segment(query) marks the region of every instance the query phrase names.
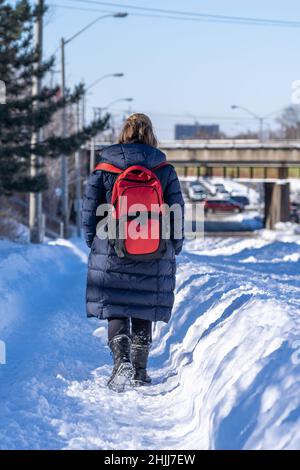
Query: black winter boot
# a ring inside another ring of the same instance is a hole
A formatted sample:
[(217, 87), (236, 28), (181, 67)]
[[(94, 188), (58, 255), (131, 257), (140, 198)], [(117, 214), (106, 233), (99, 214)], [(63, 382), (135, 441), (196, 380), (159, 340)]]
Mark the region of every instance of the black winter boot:
[(151, 383), (151, 379), (147, 372), (147, 363), (151, 345), (148, 344), (144, 345), (136, 343), (133, 343), (131, 348), (132, 360), (132, 364), (134, 368), (134, 373), (133, 382), (134, 386), (140, 386), (147, 385)]
[(117, 392), (124, 392), (126, 385), (130, 385), (134, 374), (134, 370), (131, 361), (131, 342), (130, 338), (125, 334), (115, 336), (109, 343), (109, 346), (111, 350), (114, 362), (114, 366), (112, 374), (107, 384), (110, 389)]

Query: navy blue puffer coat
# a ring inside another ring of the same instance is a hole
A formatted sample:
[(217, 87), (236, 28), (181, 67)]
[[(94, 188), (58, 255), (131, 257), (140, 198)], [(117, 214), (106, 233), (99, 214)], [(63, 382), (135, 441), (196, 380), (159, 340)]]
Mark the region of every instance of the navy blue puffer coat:
[[(167, 240), (167, 249), (162, 258), (156, 260), (140, 261), (117, 257), (113, 247), (111, 247), (107, 239), (103, 240), (96, 236), (96, 226), (98, 222), (96, 210), (100, 203), (110, 203), (114, 183), (117, 175), (103, 171), (96, 171), (90, 177), (88, 181), (83, 202), (82, 220), (86, 243), (91, 249), (89, 258), (86, 296), (87, 308), (87, 315), (104, 319), (116, 317), (134, 317), (154, 321), (160, 321), (168, 322), (174, 302), (174, 294), (176, 266), (175, 255), (180, 253), (184, 238)], [(122, 169), (137, 164), (151, 168), (166, 160), (166, 156), (159, 149), (143, 144), (116, 144), (102, 150), (100, 156), (100, 162), (110, 163)], [(176, 171), (172, 166), (165, 166), (155, 171), (161, 182), (164, 193), (164, 202), (170, 205), (177, 203), (181, 205), (183, 214), (184, 203)]]

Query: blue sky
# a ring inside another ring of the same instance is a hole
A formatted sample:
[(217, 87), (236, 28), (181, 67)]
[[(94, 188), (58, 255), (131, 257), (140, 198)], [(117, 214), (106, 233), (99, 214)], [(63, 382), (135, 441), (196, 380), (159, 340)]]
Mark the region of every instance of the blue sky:
[[(159, 138), (172, 138), (174, 122), (193, 122), (193, 116), (237, 116), (231, 121), (212, 119), (199, 119), (200, 122), (219, 122), (226, 131), (231, 132), (258, 126), (254, 121), (239, 121), (238, 117), (247, 117), (240, 111), (231, 111), (230, 104), (244, 105), (260, 115), (264, 115), (290, 104), (292, 80), (300, 79), (299, 58), (300, 28), (283, 28), (186, 21), (139, 17), (130, 14), (126, 19), (106, 18), (84, 33), (67, 46), (67, 82), (71, 85), (83, 79), (87, 84), (107, 73), (124, 72), (124, 78), (110, 78), (96, 85), (88, 100), (89, 114), (94, 106), (104, 106), (118, 98), (133, 97), (132, 110), (149, 113), (156, 127)], [(271, 0), (187, 0), (183, 1), (177, 0), (114, 0), (118, 3), (213, 14), (300, 21), (300, 0), (286, 0), (282, 2)], [(46, 19), (44, 49), (46, 56), (57, 48), (61, 36), (69, 37), (110, 7), (81, 2), (64, 0), (47, 0), (50, 4), (99, 9), (99, 12), (64, 9), (57, 6), (51, 7)], [(128, 103), (115, 104), (114, 110), (127, 109)], [(176, 114), (180, 117), (163, 116), (164, 114)], [(119, 10), (132, 12), (121, 6)]]

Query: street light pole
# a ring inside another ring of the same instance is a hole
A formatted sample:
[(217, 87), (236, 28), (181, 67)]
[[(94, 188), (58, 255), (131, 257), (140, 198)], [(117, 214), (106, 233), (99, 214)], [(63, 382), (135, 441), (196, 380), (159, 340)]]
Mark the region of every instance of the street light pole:
[(231, 109), (239, 109), (244, 111), (248, 114), (252, 116), (254, 119), (258, 120), (259, 124), (259, 141), (262, 142), (263, 140), (263, 118), (259, 116), (255, 113), (250, 110), (249, 109), (242, 106), (234, 105), (233, 106), (232, 104)]
[[(81, 210), (80, 212), (81, 204), (81, 164), (80, 160), (81, 154), (81, 150), (77, 150), (75, 153), (75, 164), (76, 186), (76, 204), (75, 210), (76, 208), (76, 222), (77, 236), (80, 237), (81, 235)], [(80, 117), (79, 102), (77, 102), (76, 105), (76, 132), (78, 133), (80, 129)]]
[(263, 117), (259, 117), (259, 130), (260, 142), (263, 142), (264, 140), (264, 119)]
[[(68, 157), (65, 155), (61, 155), (61, 161), (62, 197), (62, 205), (63, 227), (63, 234), (64, 238), (69, 238), (69, 202), (68, 179)], [(65, 47), (66, 41), (61, 37), (61, 92), (63, 99), (65, 96)], [(64, 106), (61, 113), (62, 137), (65, 138), (67, 137), (67, 127), (66, 118), (67, 120), (66, 106)]]
[(250, 115), (257, 120), (258, 120), (259, 124), (259, 141), (262, 143), (264, 139), (264, 121), (265, 117), (260, 116), (250, 110), (249, 109), (242, 106), (234, 105), (233, 106), (232, 104), (231, 109), (240, 109), (244, 111)]
[[(68, 171), (68, 157), (62, 154), (61, 161), (62, 206), (63, 230), (63, 234), (64, 238), (69, 238), (69, 204)], [(65, 96), (65, 46), (76, 38), (96, 23), (102, 19), (110, 17), (118, 18), (122, 18), (127, 17), (128, 13), (123, 12), (119, 12), (114, 14), (108, 14), (97, 17), (96, 19), (89, 23), (68, 39), (61, 38), (60, 48), (61, 50), (61, 92), (63, 99)], [(66, 107), (64, 106), (61, 113), (62, 121), (62, 134), (63, 138), (67, 138), (67, 124), (66, 120), (67, 118)]]
[(264, 123), (266, 119), (274, 115), (278, 114), (278, 113), (283, 110), (277, 110), (269, 113), (263, 116), (260, 116), (250, 110), (249, 109), (242, 106), (235, 105), (231, 105), (231, 109), (240, 109), (246, 112), (253, 117), (259, 121), (259, 138), (260, 142), (264, 142)]

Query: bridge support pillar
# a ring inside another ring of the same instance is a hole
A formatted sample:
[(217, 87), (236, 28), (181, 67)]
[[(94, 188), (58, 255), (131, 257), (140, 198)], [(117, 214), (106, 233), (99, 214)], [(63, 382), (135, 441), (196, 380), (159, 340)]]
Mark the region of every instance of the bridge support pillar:
[(212, 177), (213, 175), (213, 168), (211, 167), (205, 166), (205, 177)]
[(289, 198), (290, 194), (289, 187), (289, 183), (264, 183), (265, 195), (265, 203), (264, 224), (265, 228), (273, 230), (277, 222), (288, 222), (290, 215), (289, 204), (290, 206)]

